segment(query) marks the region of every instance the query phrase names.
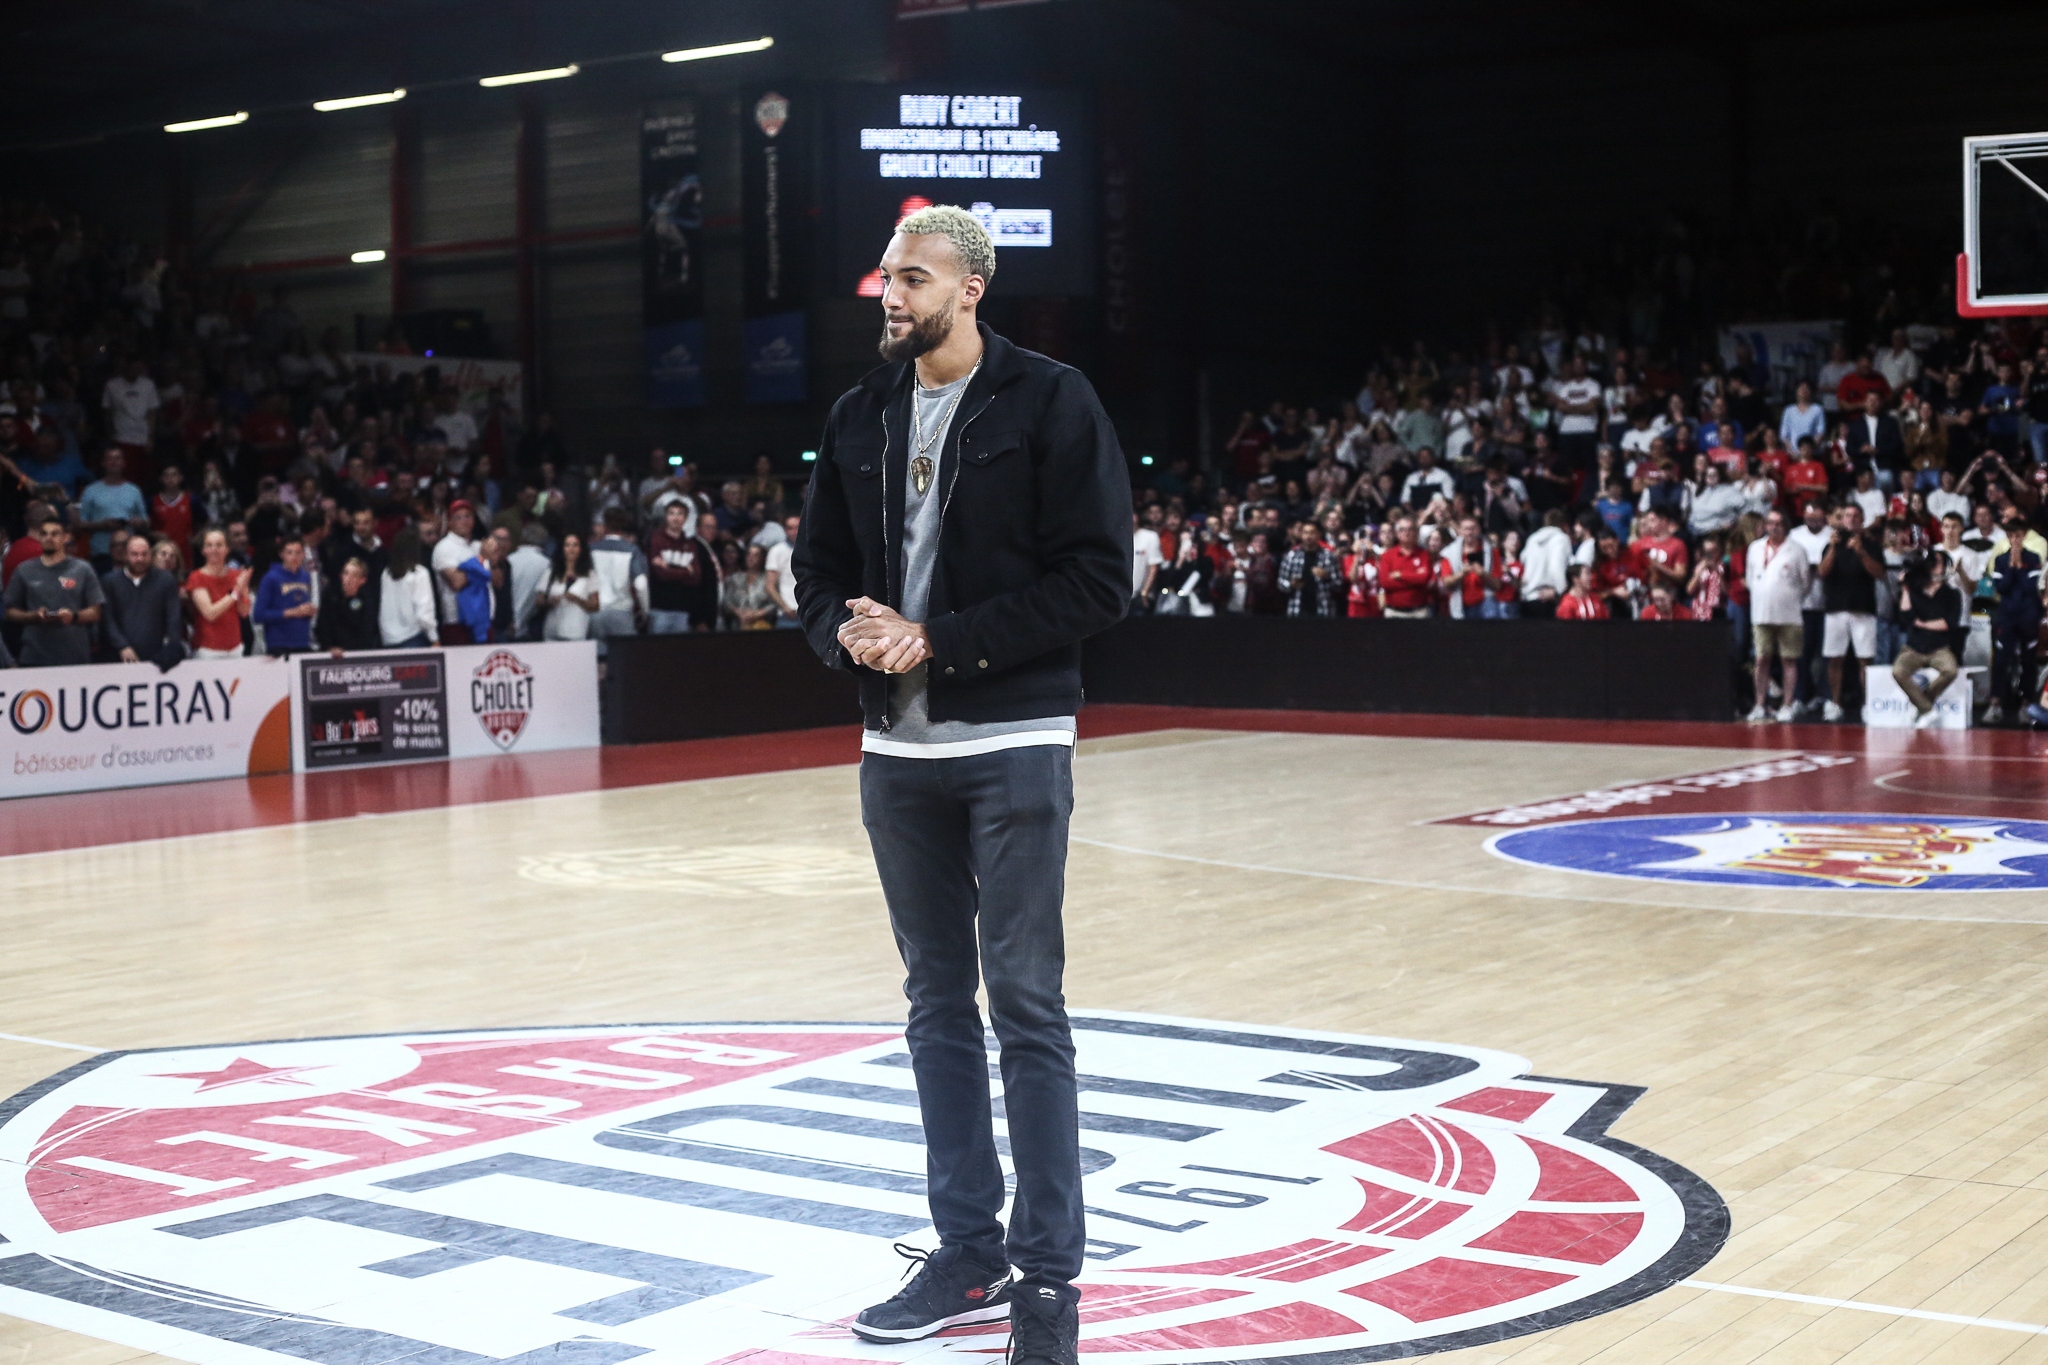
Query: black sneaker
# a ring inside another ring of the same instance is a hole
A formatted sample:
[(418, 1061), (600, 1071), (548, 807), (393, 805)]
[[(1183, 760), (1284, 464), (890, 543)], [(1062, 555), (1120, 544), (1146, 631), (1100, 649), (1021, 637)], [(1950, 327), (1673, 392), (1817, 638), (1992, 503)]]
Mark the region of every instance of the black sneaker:
[(897, 1243), (895, 1250), (918, 1266), (915, 1276), (895, 1296), (858, 1314), (851, 1328), (855, 1335), (870, 1342), (883, 1343), (919, 1340), (955, 1326), (1002, 1322), (1009, 1316), (1010, 1272), (1006, 1266), (982, 1266), (967, 1257), (963, 1247), (943, 1246), (932, 1253)]
[(1010, 1306), (1011, 1335), (1005, 1358), (1008, 1365), (1078, 1365), (1079, 1292), (1073, 1288), (1057, 1289), (1044, 1286), (1014, 1286)]

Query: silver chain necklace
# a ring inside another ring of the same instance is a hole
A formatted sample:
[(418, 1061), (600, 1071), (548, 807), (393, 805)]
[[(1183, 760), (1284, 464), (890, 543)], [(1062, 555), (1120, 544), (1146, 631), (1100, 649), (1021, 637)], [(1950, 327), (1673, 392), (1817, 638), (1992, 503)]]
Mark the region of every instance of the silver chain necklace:
[[(919, 404), (914, 395), (911, 414), (914, 455), (910, 462), (910, 472), (920, 497), (929, 490), (935, 474), (935, 464), (926, 454), (948, 428), (951, 420), (983, 359), (978, 357), (976, 363), (962, 382), (946, 409), (943, 419), (938, 423), (929, 439), (923, 438)], [(923, 392), (925, 387), (917, 377), (913, 366), (913, 382), (918, 392)]]

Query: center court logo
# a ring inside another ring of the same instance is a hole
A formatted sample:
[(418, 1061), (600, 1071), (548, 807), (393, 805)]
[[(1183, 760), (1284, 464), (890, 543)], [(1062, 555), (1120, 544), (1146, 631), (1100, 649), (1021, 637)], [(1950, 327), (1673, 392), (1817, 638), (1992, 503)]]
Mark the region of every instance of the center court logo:
[(1850, 814), (1747, 814), (1667, 816), (1590, 820), (1497, 834), (1485, 847), (1500, 857), (1537, 866), (1649, 880), (1817, 890), (2033, 891), (2048, 888), (2048, 823), (1930, 816)]
[[(421, 1359), (440, 1365), (609, 1365), (643, 1356), (681, 1365), (816, 1365), (902, 1357), (854, 1340), (844, 1324), (897, 1285), (896, 1239), (930, 1244), (917, 1105), (900, 1026), (751, 1024), (517, 1031), (287, 1042), (103, 1055), (0, 1106), (0, 1311), (207, 1365)], [(1711, 1259), (1728, 1232), (1722, 1201), (1691, 1172), (1606, 1134), (1639, 1089), (1530, 1076), (1522, 1059), (1492, 1050), (1154, 1017), (1076, 1015), (1087, 1230), (1082, 1353), (1142, 1365), (1154, 1362), (1376, 1362), (1483, 1344), (1600, 1314), (1668, 1287)], [(1003, 1327), (960, 1329), (919, 1359), (989, 1361), (1003, 1349)]]

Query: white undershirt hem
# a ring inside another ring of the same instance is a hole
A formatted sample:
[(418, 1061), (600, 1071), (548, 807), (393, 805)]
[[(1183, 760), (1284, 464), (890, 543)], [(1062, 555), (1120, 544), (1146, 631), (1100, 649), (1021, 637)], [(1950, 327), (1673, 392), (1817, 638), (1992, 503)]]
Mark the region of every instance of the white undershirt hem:
[(973, 739), (927, 743), (893, 740), (874, 732), (863, 731), (861, 747), (864, 752), (907, 758), (940, 759), (978, 755), (1016, 748), (1049, 745), (1072, 747), (1075, 743), (1075, 733), (1065, 728), (1016, 732)]

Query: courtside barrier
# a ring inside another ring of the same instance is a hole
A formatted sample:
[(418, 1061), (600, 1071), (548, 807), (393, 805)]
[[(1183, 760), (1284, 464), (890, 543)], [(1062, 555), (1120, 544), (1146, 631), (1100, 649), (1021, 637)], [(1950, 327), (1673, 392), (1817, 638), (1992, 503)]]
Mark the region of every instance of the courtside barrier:
[(514, 643), (352, 653), (337, 657), (311, 653), (292, 659), (292, 767), (296, 771), (594, 747), (600, 744), (596, 645), (587, 641)]
[(166, 673), (147, 663), (0, 670), (0, 797), (31, 796), (281, 772), (291, 768), (290, 694), (292, 670), (286, 663), (257, 657), (212, 661), (187, 660)]
[[(1594, 718), (1725, 720), (1733, 715), (1734, 699), (1729, 626), (1724, 622), (1330, 621), (1230, 616), (1210, 619), (1135, 617), (1086, 642), (1083, 677), (1088, 701), (1212, 707)], [(799, 631), (774, 631), (630, 638), (611, 641), (605, 696), (605, 743), (668, 741), (859, 723), (852, 679), (819, 663)]]
[(1727, 720), (1734, 708), (1730, 626), (1725, 622), (1373, 620), (1304, 620), (1279, 617), (1227, 616), (1215, 618), (1137, 617), (1087, 641), (1083, 675), (1089, 701), (1237, 708), (1677, 720)]

